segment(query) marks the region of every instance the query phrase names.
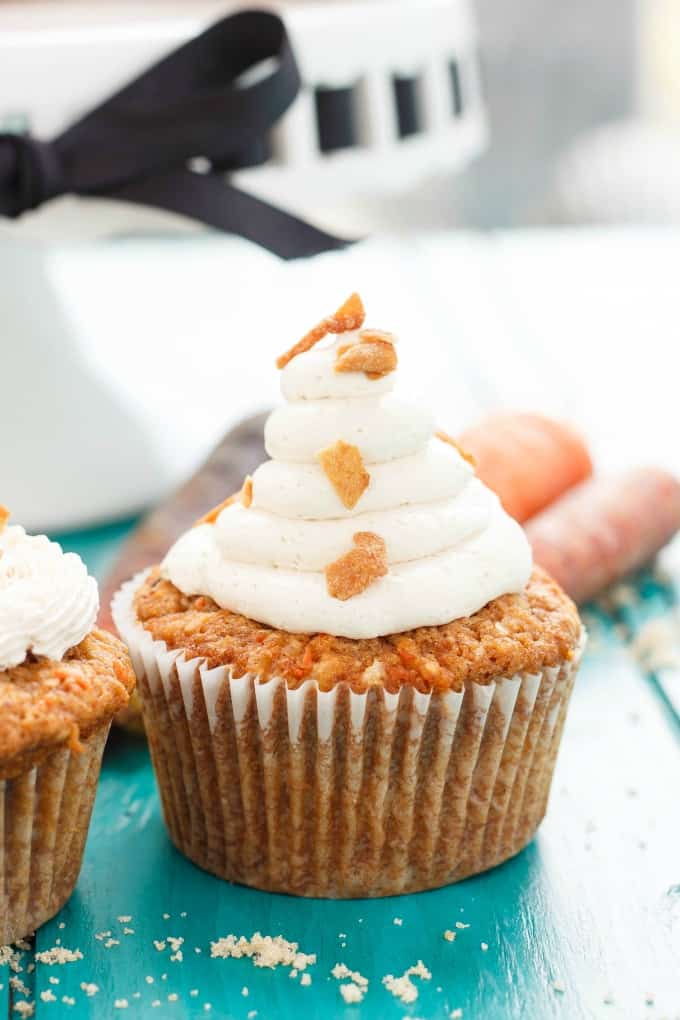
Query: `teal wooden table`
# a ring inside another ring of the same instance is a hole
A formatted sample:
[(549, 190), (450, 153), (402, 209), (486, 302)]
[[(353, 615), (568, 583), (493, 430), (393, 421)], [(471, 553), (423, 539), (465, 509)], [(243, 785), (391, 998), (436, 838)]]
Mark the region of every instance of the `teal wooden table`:
[[(675, 591), (647, 573), (610, 612), (593, 606), (586, 614), (592, 640), (574, 694), (547, 818), (536, 840), (514, 860), (492, 872), (440, 891), (376, 901), (335, 902), (300, 900), (227, 885), (195, 868), (173, 849), (165, 834), (145, 743), (120, 734), (112, 736), (106, 756), (81, 878), (72, 900), (21, 955), (20, 974), (0, 966), (4, 1010), (11, 1016), (34, 1015), (39, 1018), (167, 1017), (182, 1020), (200, 1017), (270, 1020), (340, 1017), (344, 1020), (397, 1017), (477, 1020), (613, 1018), (680, 1019), (680, 720), (666, 686), (638, 665), (629, 647), (640, 627), (674, 607)], [(212, 959), (209, 943), (229, 934), (250, 936), (255, 932), (283, 937), (318, 957), (304, 982), (287, 968), (257, 969), (249, 959)], [(130, 525), (61, 537), (64, 547), (78, 551), (101, 577)], [(381, 982), (386, 974), (400, 975), (421, 959), (432, 977), (413, 979), (419, 997), (409, 1005), (397, 1000)], [(362, 1003), (346, 1005), (331, 971), (337, 962), (361, 973), (370, 982)], [(39, 955), (58, 946), (79, 957), (62, 965), (50, 965)]]

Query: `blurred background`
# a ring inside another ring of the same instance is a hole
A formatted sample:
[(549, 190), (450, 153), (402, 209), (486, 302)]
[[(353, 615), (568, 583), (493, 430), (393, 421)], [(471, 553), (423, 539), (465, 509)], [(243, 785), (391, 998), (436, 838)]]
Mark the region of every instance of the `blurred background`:
[[(272, 134), (267, 162), (234, 175), (236, 183), (360, 243), (342, 252), (286, 264), (245, 240), (211, 232), (176, 217), (100, 199), (60, 198), (16, 221), (0, 220), (0, 290), (3, 379), (10, 379), (0, 410), (2, 498), (30, 528), (65, 528), (116, 518), (148, 505), (190, 473), (229, 427), (279, 398), (271, 359), (354, 289), (362, 291), (370, 323), (398, 331), (406, 386), (431, 404), (448, 430), (460, 429), (495, 407), (534, 409), (573, 419), (588, 435), (600, 465), (611, 470), (649, 459), (680, 471), (677, 443), (678, 291), (680, 196), (680, 0), (517, 1), (504, 5), (488, 0), (294, 0), (270, 5), (284, 14), (301, 70), (304, 90)], [(160, 57), (222, 15), (245, 5), (225, 2), (40, 3), (0, 2), (0, 129), (51, 137)]]

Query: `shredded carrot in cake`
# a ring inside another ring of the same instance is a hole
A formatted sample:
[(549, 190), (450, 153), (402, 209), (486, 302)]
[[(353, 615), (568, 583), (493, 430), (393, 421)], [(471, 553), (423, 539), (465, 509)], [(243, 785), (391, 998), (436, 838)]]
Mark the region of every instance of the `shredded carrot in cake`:
[(344, 601), (361, 593), (375, 581), (387, 574), (388, 570), (386, 544), (380, 536), (371, 532), (357, 532), (353, 537), (354, 547), (325, 569), (328, 594), (332, 597)]
[(321, 450), (317, 455), (317, 459), (341, 501), (346, 508), (351, 509), (355, 506), (370, 482), (370, 475), (365, 469), (360, 450), (354, 444), (349, 444), (341, 439), (334, 444)]
[(0, 533), (4, 529), (10, 517), (10, 512), (5, 506), (0, 504)]
[(295, 357), (310, 350), (328, 334), (337, 334), (360, 328), (363, 324), (365, 317), (365, 311), (361, 299), (357, 293), (353, 293), (334, 314), (325, 318), (304, 336), (286, 352), (277, 358), (276, 365), (278, 369), (282, 369)]
[(477, 462), (473, 455), (467, 451), (452, 437), (447, 433), (440, 430), (435, 433), (436, 437), (456, 449), (460, 456), (474, 468)]

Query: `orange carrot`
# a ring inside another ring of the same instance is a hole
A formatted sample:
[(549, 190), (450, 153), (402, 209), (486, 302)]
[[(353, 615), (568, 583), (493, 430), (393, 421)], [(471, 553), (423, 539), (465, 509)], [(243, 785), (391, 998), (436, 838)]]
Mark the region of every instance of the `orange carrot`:
[(565, 491), (591, 475), (592, 463), (586, 447), (580, 436), (568, 425), (536, 414), (506, 413), (493, 416), (462, 433), (459, 438), (461, 446), (476, 458), (478, 477), (497, 493), (508, 513), (520, 522), (524, 522), (550, 504)]
[(640, 468), (615, 477), (589, 480), (576, 487), (528, 523), (526, 528), (536, 562), (549, 571), (575, 601), (582, 602), (600, 593), (604, 588), (645, 564), (669, 541), (680, 527), (680, 481), (664, 471), (651, 468)]

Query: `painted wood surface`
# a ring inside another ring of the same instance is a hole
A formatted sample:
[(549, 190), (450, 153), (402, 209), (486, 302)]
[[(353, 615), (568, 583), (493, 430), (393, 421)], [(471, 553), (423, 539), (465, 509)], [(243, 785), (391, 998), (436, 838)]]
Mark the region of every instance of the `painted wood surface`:
[[(33, 974), (22, 973), (38, 1018), (164, 1017), (276, 1020), (287, 1018), (447, 1018), (460, 1009), (464, 1020), (639, 1018), (678, 1020), (680, 1010), (680, 722), (651, 671), (642, 672), (627, 648), (631, 637), (654, 616), (667, 611), (676, 598), (672, 588), (647, 575), (607, 612), (599, 609), (588, 612), (591, 643), (573, 697), (547, 818), (534, 842), (513, 861), (485, 875), (439, 891), (376, 901), (335, 902), (299, 900), (228, 885), (198, 870), (171, 847), (163, 826), (145, 744), (117, 734), (108, 747), (82, 874), (75, 895), (60, 915), (36, 934), (37, 953), (58, 945), (83, 952), (83, 959), (57, 967), (38, 962)], [(306, 987), (286, 969), (258, 969), (248, 960), (210, 959), (210, 941), (231, 933), (249, 936), (256, 932), (287, 937), (318, 958)], [(105, 572), (125, 531), (124, 526), (66, 538), (65, 545), (82, 553), (96, 573)], [(429, 981), (414, 978), (419, 998), (409, 1006), (394, 999), (381, 983), (385, 974), (399, 975), (420, 959), (433, 975)], [(369, 989), (361, 1005), (345, 1005), (330, 969), (339, 961), (369, 978)], [(167, 937), (184, 938), (176, 959)], [(17, 993), (14, 1003), (0, 1000), (6, 1011), (26, 997)], [(448, 928), (456, 933), (451, 943), (442, 936)], [(0, 979), (6, 987), (9, 974), (3, 966)]]

